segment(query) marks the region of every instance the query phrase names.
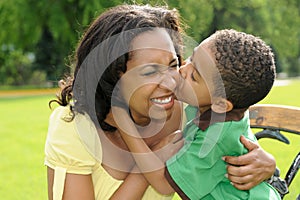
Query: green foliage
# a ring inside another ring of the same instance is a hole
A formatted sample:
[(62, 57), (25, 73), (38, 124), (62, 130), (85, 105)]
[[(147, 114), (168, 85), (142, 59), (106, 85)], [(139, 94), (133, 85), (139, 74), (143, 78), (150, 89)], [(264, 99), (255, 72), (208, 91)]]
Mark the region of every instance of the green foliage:
[(46, 80), (46, 73), (42, 70), (33, 69), (33, 64), (32, 66), (33, 59), (33, 55), (29, 53), (25, 54), (20, 50), (15, 50), (10, 46), (2, 46), (2, 51), (0, 51), (0, 84), (3, 85), (19, 86), (26, 85), (45, 85)]
[(11, 45), (16, 49), (22, 49), (23, 53), (33, 52), (36, 58), (33, 69), (46, 72), (47, 78), (55, 81), (63, 77), (65, 73), (69, 72), (69, 68), (65, 65), (69, 65), (68, 56), (73, 53), (78, 40), (92, 20), (102, 12), (108, 8), (117, 5), (125, 3), (149, 4), (154, 5), (169, 5), (170, 8), (177, 8), (182, 16), (184, 24), (187, 24), (186, 33), (198, 42), (207, 37), (218, 29), (228, 28), (232, 28), (259, 36), (269, 44), (275, 51), (279, 70), (287, 73), (292, 76), (300, 76), (300, 65), (299, 61), (300, 55), (300, 31), (299, 27), (300, 21), (300, 8), (298, 0), (240, 0), (236, 1), (228, 0), (152, 0), (148, 1), (144, 0), (114, 0), (110, 1), (98, 0), (61, 0), (57, 1), (51, 0), (10, 0), (8, 1), (0, 0), (0, 25), (3, 31), (0, 32), (0, 44), (5, 45)]
[(84, 0), (59, 0), (61, 1), (45, 0), (38, 1), (32, 0), (11, 0), (9, 1), (0, 1), (0, 25), (5, 31), (0, 32), (0, 44), (11, 45), (19, 49), (30, 52), (34, 52), (36, 58), (33, 69), (46, 72), (47, 79), (54, 80), (59, 80), (63, 75), (69, 71), (69, 68), (65, 67), (68, 61), (65, 61), (74, 50), (77, 42), (83, 31), (95, 16), (107, 8), (121, 2), (111, 1), (106, 1), (90, 0), (88, 3)]
[(24, 55), (21, 51), (15, 50), (13, 51), (2, 51), (1, 50), (0, 55), (2, 62), (0, 68), (0, 84), (9, 85), (21, 85), (26, 84), (28, 79), (30, 78), (31, 72), (31, 62), (28, 56)]

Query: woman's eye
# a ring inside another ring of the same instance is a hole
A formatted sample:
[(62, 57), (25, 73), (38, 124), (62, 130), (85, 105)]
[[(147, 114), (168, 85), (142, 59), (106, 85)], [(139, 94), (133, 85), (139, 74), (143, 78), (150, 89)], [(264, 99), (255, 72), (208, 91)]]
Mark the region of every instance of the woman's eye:
[(145, 76), (150, 76), (156, 74), (156, 71), (148, 71), (150, 72), (146, 72), (141, 75)]
[(141, 71), (141, 75), (144, 76), (150, 76), (155, 75), (158, 71), (157, 67), (152, 66), (148, 66), (146, 67)]

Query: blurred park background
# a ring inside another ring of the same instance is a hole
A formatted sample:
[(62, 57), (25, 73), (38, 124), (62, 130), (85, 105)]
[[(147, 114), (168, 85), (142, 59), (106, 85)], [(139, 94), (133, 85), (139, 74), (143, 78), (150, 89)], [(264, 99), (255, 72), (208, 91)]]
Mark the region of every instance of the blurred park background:
[[(46, 172), (43, 163), (44, 154), (43, 149), (47, 131), (47, 122), (51, 111), (48, 107), (49, 100), (53, 99), (57, 90), (57, 82), (70, 72), (72, 63), (70, 57), (74, 52), (78, 41), (91, 21), (107, 8), (124, 3), (132, 3), (158, 5), (167, 5), (178, 10), (182, 17), (187, 35), (199, 42), (217, 30), (225, 28), (232, 28), (259, 36), (271, 46), (275, 52), (278, 77), (278, 84), (272, 90), (270, 94), (262, 103), (274, 103), (300, 107), (300, 34), (300, 0), (166, 0), (162, 1), (156, 0), (149, 1), (137, 0), (133, 1), (115, 0), (0, 0), (0, 114), (0, 199), (47, 199)], [(300, 148), (300, 136), (287, 135), (291, 140), (291, 145), (280, 144), (279, 142), (267, 140), (262, 141), (263, 147), (274, 155), (284, 175), (288, 168), (291, 161)], [(292, 186), (292, 192), (285, 198), (294, 200), (300, 191), (300, 177), (298, 173)]]
[[(83, 32), (94, 18), (109, 7), (133, 1), (115, 0), (5, 0), (0, 0), (0, 86), (16, 86), (29, 85), (41, 87), (51, 87), (57, 85), (57, 80), (70, 71), (70, 57), (73, 53), (77, 43)], [(300, 0), (294, 0), (187, 0), (152, 0), (148, 1), (142, 0), (135, 0), (136, 3), (148, 3), (154, 5), (163, 5), (168, 4), (170, 8), (176, 8), (182, 16), (184, 23), (188, 25), (185, 32), (196, 41), (200, 42), (218, 29), (232, 28), (259, 36), (271, 46), (276, 54), (277, 70), (281, 77), (295, 77), (300, 75)]]

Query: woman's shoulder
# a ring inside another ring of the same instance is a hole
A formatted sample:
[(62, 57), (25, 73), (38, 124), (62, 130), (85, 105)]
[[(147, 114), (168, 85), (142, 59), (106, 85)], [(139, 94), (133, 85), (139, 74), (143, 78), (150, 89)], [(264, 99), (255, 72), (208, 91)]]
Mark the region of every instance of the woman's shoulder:
[(60, 107), (56, 107), (52, 112), (50, 116), (48, 127), (48, 137), (62, 137), (66, 136), (76, 132), (75, 125), (74, 117), (74, 113), (71, 110), (70, 106), (58, 106)]
[(84, 137), (88, 136), (97, 135), (97, 130), (94, 124), (90, 118), (86, 113), (79, 113), (71, 110), (70, 106), (60, 106), (56, 108), (55, 108), (50, 116), (48, 130), (48, 134), (55, 136), (61, 137), (65, 136), (72, 137)]
[(97, 161), (101, 162), (102, 158), (102, 150), (100, 140), (98, 136), (97, 131), (95, 127), (89, 117), (85, 114), (75, 113), (71, 111), (70, 107), (60, 106), (54, 109), (50, 117), (48, 131), (45, 148), (46, 159), (53, 160), (58, 163), (65, 165), (84, 162), (89, 165)]

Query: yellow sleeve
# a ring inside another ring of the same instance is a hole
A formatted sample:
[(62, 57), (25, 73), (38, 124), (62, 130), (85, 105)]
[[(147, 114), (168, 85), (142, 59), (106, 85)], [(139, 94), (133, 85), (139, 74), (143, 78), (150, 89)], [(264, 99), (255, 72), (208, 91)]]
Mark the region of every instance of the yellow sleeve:
[[(96, 143), (91, 136), (97, 137), (96, 130), (92, 123), (86, 115), (76, 114), (74, 119), (68, 122), (64, 118), (69, 117), (70, 111), (70, 107), (57, 107), (50, 116), (48, 132), (45, 147), (45, 164), (54, 170), (54, 177), (53, 194), (56, 200), (61, 199), (63, 191), (66, 173), (81, 174), (91, 174), (97, 161), (95, 156), (90, 152), (92, 151), (97, 152), (100, 160), (102, 153), (99, 138), (97, 138)], [(85, 141), (92, 141), (92, 144), (86, 144)], [(79, 133), (79, 131), (84, 131), (84, 133)], [(85, 135), (83, 140), (81, 135)]]

